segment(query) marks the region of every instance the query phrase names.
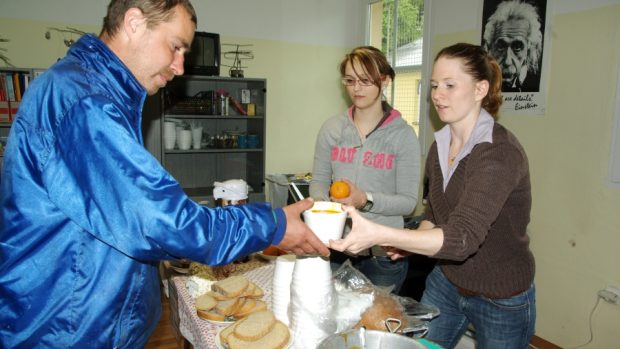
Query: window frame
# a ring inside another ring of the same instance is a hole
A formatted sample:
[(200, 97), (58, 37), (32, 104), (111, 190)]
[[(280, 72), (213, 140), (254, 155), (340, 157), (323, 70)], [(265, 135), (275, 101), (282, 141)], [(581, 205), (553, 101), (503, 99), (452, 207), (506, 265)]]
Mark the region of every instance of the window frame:
[[(418, 138), (420, 143), (422, 156), (426, 157), (428, 138), (432, 139), (432, 133), (429, 136), (431, 123), (430, 120), (430, 99), (429, 86), (432, 63), (432, 58), (430, 52), (431, 35), (430, 31), (431, 27), (431, 22), (432, 4), (431, 0), (424, 0), (424, 19), (422, 41), (422, 64), (399, 67), (393, 67), (396, 75), (413, 69), (420, 68), (421, 76), (419, 88), (420, 92), (418, 127)], [(371, 38), (371, 25), (372, 5), (383, 1), (381, 0), (368, 0), (367, 7), (367, 12), (365, 28), (365, 43), (370, 46)], [(391, 84), (390, 96), (393, 100), (395, 91), (395, 84)], [(393, 15), (397, 24), (397, 6), (394, 6), (394, 11)], [(396, 55), (396, 48), (391, 48), (392, 55)], [(395, 56), (387, 58), (392, 62), (395, 62)], [(397, 29), (397, 25), (394, 26), (394, 33)], [(394, 45), (396, 45), (396, 40), (394, 40)]]

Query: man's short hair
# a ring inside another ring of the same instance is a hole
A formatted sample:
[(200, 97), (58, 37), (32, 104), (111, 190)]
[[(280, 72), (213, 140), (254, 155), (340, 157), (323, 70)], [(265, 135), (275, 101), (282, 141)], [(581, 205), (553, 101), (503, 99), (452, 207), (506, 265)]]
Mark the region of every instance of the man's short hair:
[(541, 31), (541, 24), (539, 16), (535, 7), (530, 4), (522, 2), (519, 0), (511, 0), (509, 1), (504, 1), (498, 5), (497, 9), (489, 18), (485, 26), (483, 39), (484, 41), (484, 48), (490, 52), (493, 47), (497, 30), (507, 21), (513, 19), (519, 20), (520, 19), (527, 20), (529, 24), (528, 41), (528, 53), (527, 60), (528, 70), (536, 74), (539, 67), (539, 62), (542, 52), (542, 45), (543, 35)]
[(112, 0), (108, 6), (107, 13), (103, 20), (103, 25), (101, 33), (113, 37), (119, 30), (125, 14), (130, 8), (137, 8), (142, 11), (146, 19), (147, 28), (152, 28), (164, 22), (169, 21), (174, 14), (173, 9), (177, 6), (181, 6), (187, 11), (195, 25), (197, 25), (197, 17), (194, 9), (189, 0)]

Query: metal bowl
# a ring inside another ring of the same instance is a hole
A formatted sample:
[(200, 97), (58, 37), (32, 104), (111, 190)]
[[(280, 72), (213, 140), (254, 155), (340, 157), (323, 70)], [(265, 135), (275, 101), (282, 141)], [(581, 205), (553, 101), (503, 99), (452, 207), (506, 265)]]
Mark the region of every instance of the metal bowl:
[(360, 330), (349, 330), (331, 335), (319, 343), (316, 349), (378, 349), (382, 348), (399, 349), (427, 349), (424, 345), (420, 344), (417, 340), (398, 334), (380, 331), (359, 329)]

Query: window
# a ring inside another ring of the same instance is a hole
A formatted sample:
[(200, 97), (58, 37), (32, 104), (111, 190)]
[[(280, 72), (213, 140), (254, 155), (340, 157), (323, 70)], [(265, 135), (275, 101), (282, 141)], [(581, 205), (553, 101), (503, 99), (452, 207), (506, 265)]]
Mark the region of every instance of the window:
[(396, 73), (396, 78), (387, 96), (388, 102), (402, 113), (403, 117), (415, 130), (419, 136), (422, 87), (424, 16), (424, 0), (371, 0), (369, 7), (369, 44), (382, 50), (386, 55)]

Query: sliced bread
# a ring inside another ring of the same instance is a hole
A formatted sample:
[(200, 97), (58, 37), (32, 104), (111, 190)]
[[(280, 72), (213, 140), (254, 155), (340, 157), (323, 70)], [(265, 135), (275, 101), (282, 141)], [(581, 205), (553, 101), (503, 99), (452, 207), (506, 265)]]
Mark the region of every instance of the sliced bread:
[(234, 334), (239, 339), (246, 341), (255, 341), (264, 336), (272, 330), (276, 322), (274, 314), (268, 310), (260, 310), (262, 311), (253, 312), (246, 317), (244, 321), (235, 327)]
[(208, 294), (203, 294), (197, 298), (195, 303), (196, 309), (201, 310), (207, 311), (210, 310), (216, 306), (218, 302), (217, 300)]
[(259, 286), (254, 283), (250, 281), (253, 285), (254, 287), (251, 294), (248, 294), (248, 297), (254, 298), (256, 299), (261, 298), (264, 296), (264, 292)]
[(201, 318), (206, 320), (215, 321), (219, 321), (221, 322), (226, 320), (226, 316), (220, 313), (219, 313), (214, 309), (208, 311), (198, 310), (197, 311), (197, 316)]
[(207, 291), (209, 292), (205, 293), (209, 295), (218, 301), (222, 301), (224, 300), (231, 299), (224, 295), (217, 292), (211, 291)]
[(220, 342), (224, 345), (229, 346), (228, 337), (233, 333), (234, 329), (239, 323), (243, 321), (244, 320), (240, 320), (236, 322), (223, 329), (223, 330), (219, 332)]
[(257, 287), (255, 283), (254, 283), (250, 280), (248, 280), (248, 286), (243, 292), (241, 295), (243, 297), (247, 297), (252, 295)]
[(219, 281), (215, 283), (211, 286), (212, 291), (217, 292), (229, 298), (240, 296), (245, 290), (248, 287), (249, 283), (248, 279), (246, 277), (239, 275), (235, 275)]
[(222, 301), (218, 301), (214, 308), (219, 313), (227, 316), (230, 315), (234, 314), (237, 310), (243, 303), (244, 298), (232, 298), (234, 299), (230, 299)]
[(272, 329), (262, 337), (254, 341), (248, 341), (238, 338), (235, 331), (227, 337), (228, 349), (280, 349), (284, 348), (289, 341), (290, 337), (290, 333), (288, 327), (283, 323), (279, 321), (276, 321)]
[(240, 304), (234, 314), (235, 318), (239, 318), (244, 316), (248, 314), (253, 311), (256, 305), (256, 301), (254, 299), (248, 298), (241, 298), (242, 300), (242, 304)]

